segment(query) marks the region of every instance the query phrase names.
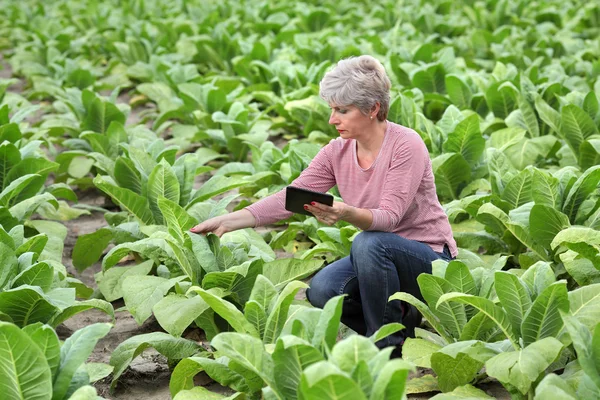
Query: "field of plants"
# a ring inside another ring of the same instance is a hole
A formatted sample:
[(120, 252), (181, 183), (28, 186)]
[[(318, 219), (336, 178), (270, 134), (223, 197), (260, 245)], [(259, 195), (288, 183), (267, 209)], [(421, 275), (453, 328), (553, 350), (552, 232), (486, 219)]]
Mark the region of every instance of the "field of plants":
[[(600, 399), (600, 2), (579, 0), (383, 0), (376, 2), (229, 0), (0, 0), (0, 392), (2, 399), (167, 399), (368, 400), (397, 399)], [(391, 296), (415, 305), (425, 318), (416, 338), (406, 340), (403, 359), (388, 359), (392, 349), (379, 350), (373, 343), (403, 327), (389, 324), (371, 337), (358, 336), (340, 324), (342, 297), (333, 298), (323, 310), (311, 307), (303, 294), (313, 274), (328, 263), (347, 255), (358, 229), (344, 222), (329, 227), (301, 214), (274, 226), (230, 232), (220, 237), (191, 234), (189, 229), (200, 221), (244, 207), (291, 184), (324, 144), (339, 134), (328, 123), (330, 108), (318, 96), (318, 84), (325, 71), (343, 57), (370, 53), (383, 62), (394, 85), (389, 120), (411, 127), (421, 135), (431, 155), (438, 196), (451, 222), (460, 251), (455, 262), (434, 261), (432, 274), (418, 277), (425, 303), (403, 292)]]

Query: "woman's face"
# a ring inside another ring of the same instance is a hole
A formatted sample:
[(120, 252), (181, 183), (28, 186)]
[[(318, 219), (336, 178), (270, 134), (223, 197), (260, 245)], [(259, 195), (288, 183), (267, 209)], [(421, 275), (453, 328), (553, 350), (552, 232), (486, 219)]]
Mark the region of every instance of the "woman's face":
[(360, 139), (364, 134), (368, 132), (373, 122), (368, 115), (364, 115), (357, 107), (351, 105), (349, 106), (339, 106), (331, 104), (330, 107), (332, 111), (330, 116), (329, 123), (335, 126), (342, 138), (347, 139), (353, 138), (356, 139)]

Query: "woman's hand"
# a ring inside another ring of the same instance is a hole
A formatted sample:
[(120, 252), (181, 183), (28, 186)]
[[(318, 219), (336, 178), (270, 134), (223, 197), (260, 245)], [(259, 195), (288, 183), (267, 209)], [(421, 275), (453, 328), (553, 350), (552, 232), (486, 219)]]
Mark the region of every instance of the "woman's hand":
[(317, 218), (317, 220), (327, 225), (332, 225), (336, 223), (340, 220), (344, 219), (347, 212), (348, 207), (345, 203), (341, 202), (334, 202), (332, 206), (329, 206), (321, 203), (313, 202), (310, 204), (305, 204), (304, 209), (310, 212)]
[(190, 232), (198, 234), (206, 234), (211, 232), (220, 237), (225, 233), (244, 228), (253, 227), (256, 221), (253, 215), (247, 210), (243, 209), (233, 213), (211, 218), (197, 225), (190, 229)]

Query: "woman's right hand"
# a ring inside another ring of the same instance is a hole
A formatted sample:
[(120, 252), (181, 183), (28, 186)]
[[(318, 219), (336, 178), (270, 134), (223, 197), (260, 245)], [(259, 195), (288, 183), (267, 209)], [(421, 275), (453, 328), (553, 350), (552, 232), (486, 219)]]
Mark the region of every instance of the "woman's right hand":
[(227, 215), (210, 218), (190, 229), (190, 232), (198, 234), (206, 234), (211, 232), (220, 237), (231, 230), (227, 225), (227, 219), (222, 217), (227, 217)]
[(243, 209), (232, 213), (211, 218), (197, 225), (190, 229), (190, 232), (198, 234), (206, 234), (211, 232), (220, 237), (225, 233), (240, 229), (251, 227), (254, 227), (256, 221), (253, 215), (247, 210)]

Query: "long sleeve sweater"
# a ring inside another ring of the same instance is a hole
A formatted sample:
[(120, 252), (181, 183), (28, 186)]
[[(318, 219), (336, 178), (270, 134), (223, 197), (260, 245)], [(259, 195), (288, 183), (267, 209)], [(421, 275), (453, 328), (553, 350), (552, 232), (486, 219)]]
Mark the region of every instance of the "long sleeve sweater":
[[(437, 198), (433, 172), (427, 148), (418, 134), (411, 129), (388, 121), (383, 143), (378, 155), (370, 167), (366, 169), (360, 167), (357, 157), (356, 140), (337, 138), (322, 148), (309, 165), (290, 185), (324, 193), (337, 184), (340, 195), (346, 204), (371, 211), (373, 218), (369, 231), (393, 232), (407, 239), (414, 240), (427, 244), (436, 252), (442, 252), (446, 244), (454, 258), (457, 254), (457, 248), (448, 219)], [(289, 217), (293, 214), (285, 209), (285, 189), (246, 207), (256, 219), (256, 226), (266, 225)]]

